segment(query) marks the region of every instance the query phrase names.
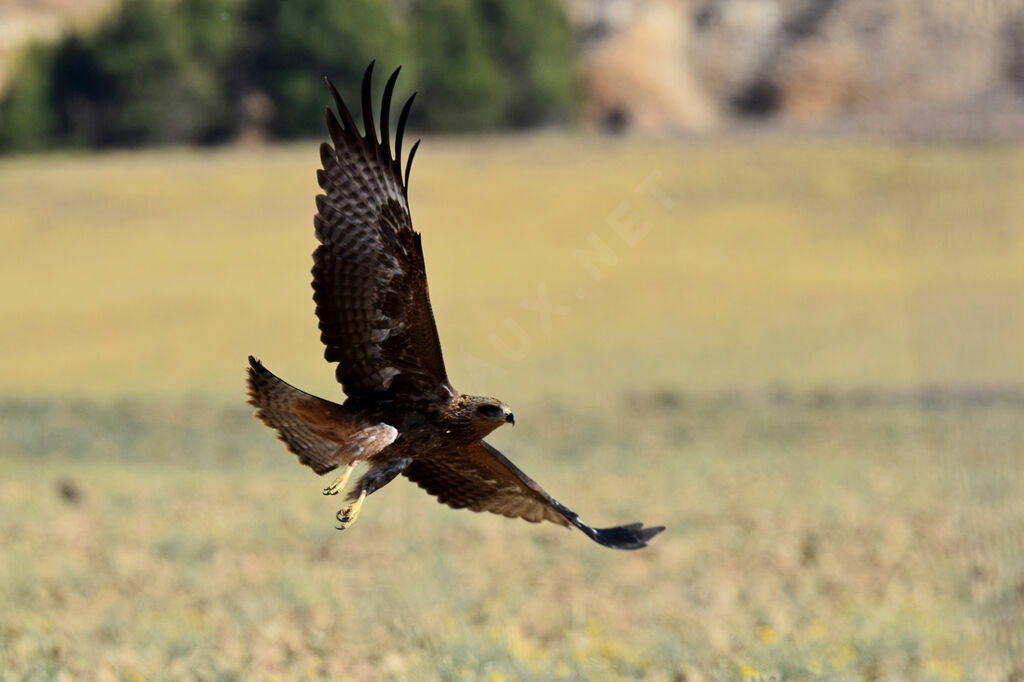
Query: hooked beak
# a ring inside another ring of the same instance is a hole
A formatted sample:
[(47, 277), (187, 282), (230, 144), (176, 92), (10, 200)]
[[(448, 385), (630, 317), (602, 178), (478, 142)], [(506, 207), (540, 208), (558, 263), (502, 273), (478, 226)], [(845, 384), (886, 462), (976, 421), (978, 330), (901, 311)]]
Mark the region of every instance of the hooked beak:
[(507, 412), (506, 416), (505, 417), (505, 422), (510, 424), (514, 426), (515, 425), (515, 421), (514, 414), (511, 412)]

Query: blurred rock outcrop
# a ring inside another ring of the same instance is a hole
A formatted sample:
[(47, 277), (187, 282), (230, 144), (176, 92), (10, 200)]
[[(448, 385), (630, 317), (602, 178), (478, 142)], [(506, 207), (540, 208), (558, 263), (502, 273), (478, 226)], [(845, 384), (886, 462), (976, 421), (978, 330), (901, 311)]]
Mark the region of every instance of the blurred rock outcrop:
[(751, 118), (811, 127), (857, 125), (910, 133), (1024, 132), (1024, 0), (686, 0), (568, 0), (571, 13), (584, 35), (584, 65), (587, 87), (586, 117), (599, 124), (667, 132), (704, 129), (715, 122)]
[(707, 129), (716, 123), (719, 113), (711, 95), (700, 83), (688, 54), (691, 36), (689, 11), (684, 2), (610, 2), (582, 0), (571, 4), (573, 18), (583, 27), (584, 45), (581, 58), (585, 93), (582, 116), (611, 132), (622, 132), (629, 129), (651, 132), (681, 132)]

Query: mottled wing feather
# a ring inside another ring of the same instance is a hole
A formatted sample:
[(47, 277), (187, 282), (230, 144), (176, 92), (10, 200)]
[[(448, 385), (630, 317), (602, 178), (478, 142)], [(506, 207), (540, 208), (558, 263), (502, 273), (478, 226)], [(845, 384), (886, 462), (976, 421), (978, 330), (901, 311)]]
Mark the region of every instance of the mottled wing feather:
[(597, 543), (616, 549), (629, 550), (643, 548), (650, 539), (665, 529), (661, 526), (646, 527), (639, 523), (607, 528), (593, 528), (581, 520), (577, 514), (557, 501), (497, 450), (485, 442), (480, 442), (440, 456), (415, 461), (402, 473), (440, 501), (454, 508), (467, 508), (474, 511), (485, 511), (535, 522), (546, 520), (565, 526), (572, 524)]
[(321, 243), (314, 253), (313, 282), (315, 306), (327, 361), (338, 362), (337, 377), (349, 397), (381, 399), (388, 397), (439, 397), (443, 399), (454, 393), (448, 381), (430, 303), (420, 237), (413, 231), (407, 198), (407, 178), (412, 155), (403, 181), (400, 146), (408, 113), (407, 103), (397, 128), (395, 159), (388, 144), (389, 108), (397, 71), (386, 84), (380, 123), (385, 142), (379, 142), (374, 129), (370, 96), (371, 63), (364, 78), (362, 104), (365, 134), (361, 134), (343, 100), (331, 85), (341, 122), (329, 108), (326, 117), (331, 143), (320, 146), (323, 169), (316, 174), (324, 193), (316, 198), (315, 234)]
[(428, 458), (416, 460), (402, 473), (443, 503), (454, 508), (467, 508), (473, 511), (485, 511), (535, 522), (546, 520), (562, 525), (568, 525), (567, 519), (551, 504), (552, 500), (542, 488), (513, 465), (496, 450), (482, 441), (455, 451)]
[(275, 429), (289, 451), (297, 455), (301, 463), (310, 467), (318, 474), (326, 473), (341, 465), (368, 458), (382, 450), (396, 439), (398, 430), (387, 424), (377, 424), (358, 419), (342, 406), (306, 393), (283, 381), (250, 356), (247, 384), (250, 404), (258, 408), (256, 416), (268, 426)]

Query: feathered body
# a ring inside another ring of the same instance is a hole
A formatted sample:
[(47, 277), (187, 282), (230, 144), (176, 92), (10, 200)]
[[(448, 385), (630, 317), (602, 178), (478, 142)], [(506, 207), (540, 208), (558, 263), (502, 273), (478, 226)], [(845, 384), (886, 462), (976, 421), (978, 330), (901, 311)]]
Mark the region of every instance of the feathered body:
[(398, 121), (393, 154), (389, 138), (391, 101), (398, 72), (393, 72), (385, 87), (377, 137), (371, 99), (372, 62), (362, 82), (362, 133), (342, 99), (328, 81), (339, 116), (327, 109), (326, 121), (331, 143), (321, 144), (318, 182), (324, 193), (316, 197), (315, 234), (320, 243), (313, 255), (313, 293), (326, 360), (338, 363), (336, 375), (347, 397), (342, 405), (310, 395), (282, 381), (251, 356), (248, 382), (249, 402), (258, 408), (257, 416), (276, 431), (289, 450), (319, 474), (365, 461), (369, 468), (349, 495), (358, 501), (402, 474), (449, 506), (575, 526), (599, 543), (622, 550), (640, 548), (663, 528), (645, 528), (639, 524), (603, 529), (590, 528), (482, 439), (501, 425), (515, 422), (509, 406), (494, 398), (460, 394), (448, 380), (429, 298), (420, 235), (413, 230), (408, 204), (409, 171), (419, 141), (411, 149), (403, 170), (401, 146), (413, 97), (404, 105)]

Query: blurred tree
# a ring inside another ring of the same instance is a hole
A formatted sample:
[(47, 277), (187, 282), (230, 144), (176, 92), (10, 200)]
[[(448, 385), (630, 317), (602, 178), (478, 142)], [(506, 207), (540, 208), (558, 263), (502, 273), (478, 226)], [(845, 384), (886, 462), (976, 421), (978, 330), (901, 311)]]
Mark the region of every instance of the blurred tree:
[(388, 71), (399, 63), (407, 64), (402, 84), (416, 84), (422, 94), (413, 122), (430, 130), (455, 131), (521, 127), (565, 120), (575, 104), (574, 39), (560, 0), (319, 0), (124, 0), (93, 32), (66, 35), (56, 46), (34, 46), (27, 50), (0, 105), (0, 147), (11, 149), (29, 149), (62, 144), (94, 146), (213, 142), (253, 131), (275, 137), (318, 136), (322, 131), (322, 110), (329, 101), (320, 77), (329, 76), (354, 102), (366, 63), (378, 59), (378, 93)]
[(100, 113), (92, 142), (102, 145), (201, 141), (217, 136), (218, 128), (225, 126), (227, 107), (214, 64), (203, 62), (196, 50), (206, 50), (207, 60), (218, 47), (217, 30), (199, 30), (187, 23), (186, 18), (216, 17), (227, 10), (227, 3), (216, 0), (191, 0), (184, 3), (189, 13), (175, 11), (176, 7), (159, 0), (124, 0), (119, 10), (101, 26), (88, 43), (99, 71), (111, 84), (109, 98), (98, 100)]
[(74, 34), (68, 36), (57, 46), (51, 74), (53, 109), (60, 123), (53, 144), (67, 144), (96, 145), (102, 142), (105, 110), (113, 98), (115, 85), (110, 75), (103, 72), (97, 61), (95, 49), (78, 36)]
[(206, 121), (194, 141), (202, 143), (221, 142), (234, 134), (238, 126), (237, 107), (231, 97), (232, 93), (229, 87), (230, 64), (236, 49), (239, 31), (239, 3), (234, 0), (179, 0), (177, 10), (183, 34), (189, 44), (190, 60), (196, 69), (204, 74), (202, 79), (207, 87), (212, 83), (216, 89), (214, 93), (207, 90), (201, 111)]
[(475, 0), (424, 0), (414, 6), (410, 22), (414, 29), (415, 64), (418, 75), (419, 100), (416, 121), (425, 127), (435, 130), (476, 130), (499, 128), (504, 121), (506, 104), (511, 94), (511, 87), (488, 48), (487, 33), (481, 25), (481, 17)]
[(31, 150), (48, 146), (57, 132), (59, 123), (53, 107), (53, 93), (51, 73), (56, 49), (51, 45), (36, 43), (29, 46), (22, 55), (0, 107), (0, 149)]
[(177, 13), (180, 18), (185, 37), (189, 42), (192, 56), (203, 64), (218, 69), (223, 68), (233, 49), (238, 33), (238, 2), (231, 0), (178, 0)]
[(383, 0), (248, 0), (241, 13), (240, 49), (234, 68), (234, 88), (242, 97), (251, 92), (264, 92), (273, 104), (275, 112), (270, 124), (271, 131), (278, 136), (289, 137), (321, 134), (323, 124), (323, 110), (329, 100), (321, 77), (328, 76), (340, 87), (349, 88), (359, 83), (364, 69), (371, 59), (379, 59), (378, 81), (383, 70), (401, 62), (404, 52), (403, 30), (394, 12)]
[(576, 45), (572, 29), (561, 2), (554, 0), (518, 0), (514, 2), (499, 0), (477, 0), (486, 44), (495, 62), (504, 73), (509, 89), (504, 123), (513, 127), (524, 127), (567, 120), (579, 96), (575, 63)]
[[(4, 123), (0, 141), (6, 148), (29, 148), (66, 143), (96, 146), (181, 142), (210, 142), (225, 138), (253, 119), (270, 119), (270, 133), (281, 138), (320, 133), (323, 109), (328, 100), (321, 77), (328, 74), (343, 88), (357, 87), (365, 65), (374, 57), (398, 63), (404, 51), (400, 25), (391, 7), (382, 0), (125, 0), (92, 34), (67, 36), (57, 47), (31, 49), (0, 108)], [(251, 115), (252, 101), (269, 103), (276, 115)]]
[(131, 145), (150, 143), (212, 142), (229, 135), (232, 120), (218, 75), (234, 40), (233, 2), (229, 0), (183, 0), (175, 6), (159, 0), (127, 0), (89, 35), (69, 34), (54, 46), (29, 49), (0, 107), (4, 123), (0, 139), (5, 148), (25, 149), (64, 144), (92, 146)]
[(474, 130), (529, 126), (566, 120), (576, 104), (578, 91), (575, 61), (576, 45), (571, 27), (560, 0), (421, 0), (413, 6), (411, 22), (422, 101), (418, 121), (427, 128), (438, 130)]

